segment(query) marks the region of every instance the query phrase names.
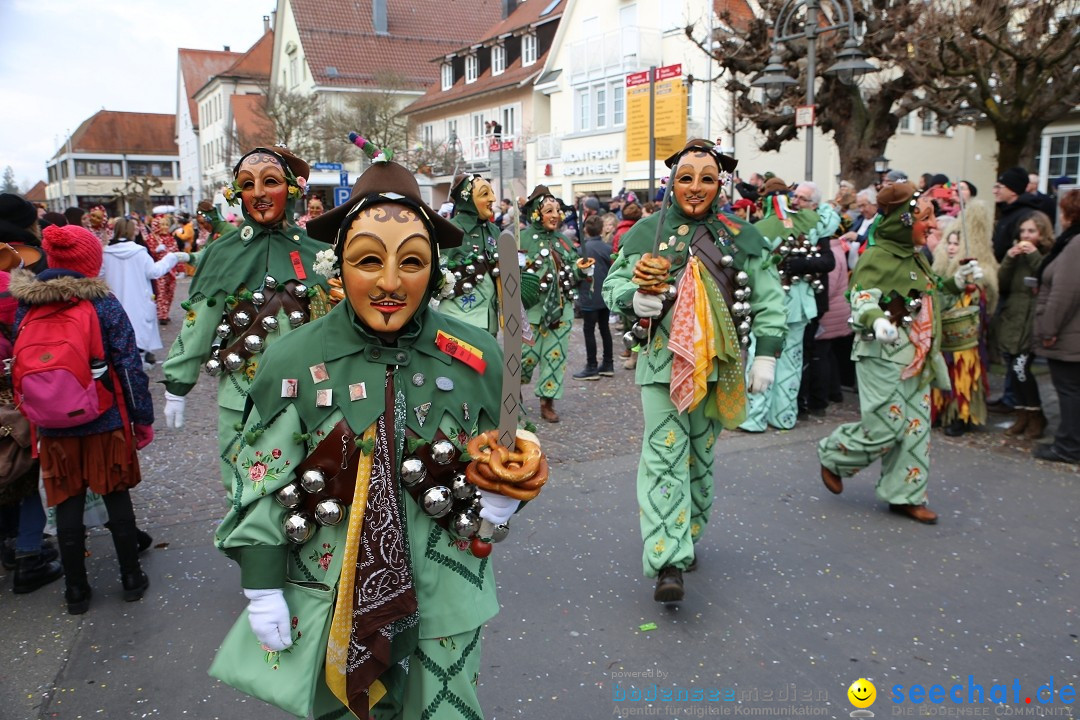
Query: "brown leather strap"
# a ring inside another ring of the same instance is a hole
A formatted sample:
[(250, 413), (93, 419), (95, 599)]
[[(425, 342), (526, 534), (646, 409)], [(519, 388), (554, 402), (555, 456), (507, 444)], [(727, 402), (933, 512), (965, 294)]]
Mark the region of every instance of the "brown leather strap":
[[(441, 440), (448, 440), (447, 436), (439, 429), (431, 443), (420, 444), (412, 453), (406, 452), (406, 457), (415, 457), (421, 460), (426, 469), (426, 476), (424, 480), (410, 487), (401, 484), (419, 506), (423, 507), (422, 499), (425, 491), (438, 486), (452, 487), (452, 480), (455, 475), (464, 472), (469, 463), (461, 460), (462, 452), (455, 447), (455, 453), (452, 461), (446, 464), (438, 464), (431, 456), (432, 445)], [(456, 537), (450, 525), (455, 513), (451, 512), (439, 518), (432, 518), (433, 521)], [(413, 431), (406, 429), (406, 444), (418, 437)], [(456, 508), (462, 502), (455, 499), (453, 504)]]
[(355, 476), (360, 450), (355, 443), (356, 436), (348, 425), (346, 419), (341, 419), (307, 457), (296, 468), (297, 481), (307, 471), (312, 469), (320, 471), (326, 479), (326, 486), (322, 492), (307, 495), (305, 502), (305, 509), (312, 513), (317, 504), (325, 499), (334, 498), (346, 506), (352, 504), (355, 485)]
[(454, 290), (454, 298), (462, 297), (466, 292), (462, 286), (466, 283), (471, 283), (474, 291), (479, 279), (490, 273), (492, 265), (486, 259), (482, 258), (478, 258), (471, 263), (475, 268), (475, 273), (467, 274), (462, 270), (458, 269), (462, 273), (462, 277), (455, 283)]
[(729, 309), (735, 301), (733, 293), (736, 287), (735, 277), (738, 271), (734, 266), (724, 267), (721, 261), (724, 253), (716, 244), (705, 226), (699, 226), (691, 242), (691, 246), (694, 250), (696, 255), (716, 282), (723, 298)]
[[(257, 335), (265, 339), (269, 333), (262, 325), (262, 321), (265, 317), (276, 316), (280, 308), (287, 314), (299, 310), (307, 314), (311, 300), (306, 296), (302, 299), (297, 299), (293, 292), (296, 282), (290, 281), (284, 284), (284, 290), (276, 291), (268, 291), (266, 300), (261, 306), (257, 306), (250, 300), (239, 301), (226, 315), (225, 320), (233, 329), (234, 333), (239, 333), (231, 344), (221, 352), (220, 357), (224, 358), (231, 353), (235, 353), (245, 360), (257, 353), (245, 349), (244, 341), (247, 336)], [(232, 322), (233, 315), (241, 311), (245, 311), (253, 318), (247, 326), (241, 328)]]

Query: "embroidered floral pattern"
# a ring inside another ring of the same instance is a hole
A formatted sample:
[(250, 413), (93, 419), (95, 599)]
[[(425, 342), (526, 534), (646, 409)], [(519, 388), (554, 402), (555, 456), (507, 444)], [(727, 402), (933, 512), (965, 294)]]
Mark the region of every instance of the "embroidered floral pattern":
[(332, 546), (328, 543), (323, 543), (321, 549), (313, 551), (309, 556), (309, 560), (318, 564), (321, 569), (326, 573), (331, 563), (337, 546)]
[(197, 316), (196, 312), (192, 310), (188, 310), (185, 316), (185, 327), (191, 327), (195, 324)]
[(253, 459), (245, 458), (241, 464), (249, 479), (253, 488), (259, 491), (260, 495), (266, 495), (266, 482), (276, 480), (287, 471), (292, 462), (288, 460), (280, 462), (281, 453), (280, 449), (275, 449), (267, 455), (261, 451), (256, 451)]

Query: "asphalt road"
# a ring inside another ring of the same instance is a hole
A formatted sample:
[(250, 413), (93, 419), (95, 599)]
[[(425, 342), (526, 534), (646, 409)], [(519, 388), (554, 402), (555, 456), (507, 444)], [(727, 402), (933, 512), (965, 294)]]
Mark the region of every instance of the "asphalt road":
[[(875, 715), (1075, 716), (1077, 705), (1061, 701), (1078, 683), (1080, 644), (1080, 472), (1031, 459), (1029, 442), (1007, 441), (998, 426), (954, 440), (934, 431), (930, 499), (942, 521), (929, 527), (890, 514), (873, 498), (874, 467), (850, 481), (839, 498), (826, 492), (819, 481), (814, 443), (839, 422), (856, 419), (855, 397), (788, 432), (726, 433), (717, 444), (717, 502), (682, 604), (672, 608), (652, 602), (652, 582), (642, 576), (634, 481), (641, 430), (640, 405), (628, 371), (614, 377), (596, 382), (568, 381), (566, 395), (556, 406), (564, 421), (539, 428), (553, 471), (548, 488), (515, 521), (513, 535), (494, 550), (502, 612), (486, 627), (479, 694), (488, 718), (715, 717), (726, 715), (846, 717), (853, 709), (846, 692), (852, 681), (865, 676), (877, 687)], [(97, 718), (290, 718), (211, 679), (206, 672), (217, 646), (244, 604), (236, 569), (211, 546), (212, 531), (225, 506), (216, 472), (213, 383), (202, 380), (190, 397), (185, 428), (168, 430), (159, 419), (156, 441), (141, 453), (145, 480), (133, 493), (138, 518), (156, 540), (143, 562), (152, 584), (141, 603), (123, 603), (111, 540), (101, 528), (92, 531), (88, 567), (96, 594), (88, 614), (67, 616), (61, 581), (29, 595), (11, 595), (9, 573), (0, 574), (0, 654), (0, 719)], [(980, 685), (988, 701), (995, 683), (1009, 686), (1006, 705), (970, 703)], [(908, 698), (935, 685), (944, 686), (945, 702), (915, 704)], [(579, 331), (570, 348), (571, 372), (584, 364)], [(1041, 704), (1037, 689), (1053, 681), (1054, 702)], [(181, 316), (178, 304), (165, 334), (168, 343)], [(1045, 383), (1043, 393), (1053, 417), (1053, 390)], [(526, 407), (538, 416), (537, 400), (526, 393)]]

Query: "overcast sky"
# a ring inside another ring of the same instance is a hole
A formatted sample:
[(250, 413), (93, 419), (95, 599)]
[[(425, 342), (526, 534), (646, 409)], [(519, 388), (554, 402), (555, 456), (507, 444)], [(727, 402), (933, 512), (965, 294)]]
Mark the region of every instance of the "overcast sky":
[(179, 47), (220, 50), (227, 44), (234, 51), (245, 52), (263, 33), (262, 17), (275, 9), (275, 0), (59, 0), (0, 0), (0, 170), (11, 165), (18, 185), (46, 179), (45, 163), (78, 125), (99, 110), (176, 113), (177, 51)]

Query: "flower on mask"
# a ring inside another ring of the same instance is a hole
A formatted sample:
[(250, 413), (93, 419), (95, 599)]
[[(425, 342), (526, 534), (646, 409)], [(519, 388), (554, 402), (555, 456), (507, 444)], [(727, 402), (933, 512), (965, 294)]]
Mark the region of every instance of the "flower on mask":
[(340, 269), (337, 265), (337, 258), (334, 249), (325, 249), (316, 253), (312, 269), (317, 273), (328, 279), (336, 277), (340, 274)]
[(235, 180), (231, 183), (223, 186), (220, 191), (230, 206), (236, 205), (240, 202), (241, 196), (241, 188)]

